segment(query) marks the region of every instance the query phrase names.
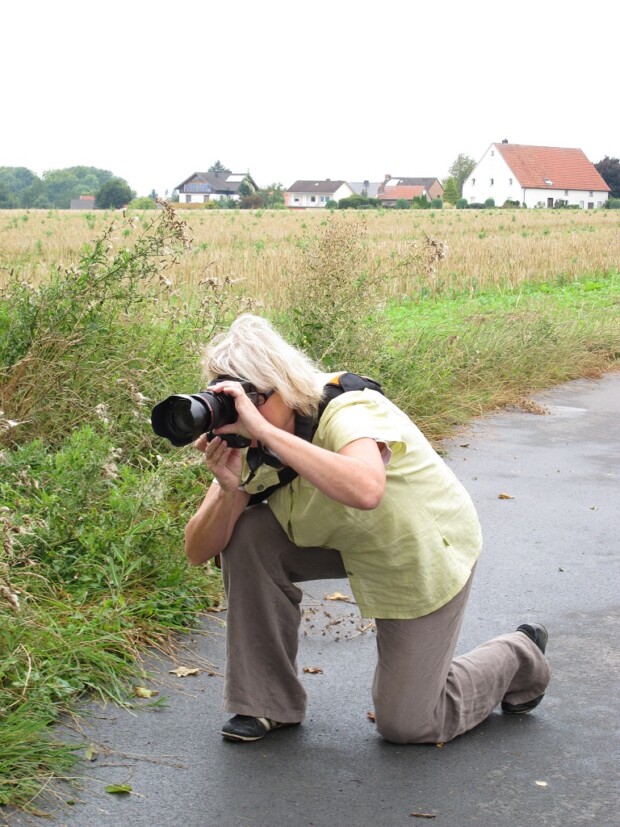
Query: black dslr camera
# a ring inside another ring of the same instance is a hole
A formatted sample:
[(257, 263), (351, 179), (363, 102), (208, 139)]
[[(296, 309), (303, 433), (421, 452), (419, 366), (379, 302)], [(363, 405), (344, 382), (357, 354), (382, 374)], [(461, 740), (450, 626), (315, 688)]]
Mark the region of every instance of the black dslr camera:
[[(203, 434), (207, 434), (208, 441), (213, 438), (213, 429), (236, 422), (238, 417), (233, 397), (222, 392), (216, 393), (207, 390), (194, 394), (179, 394), (170, 396), (153, 408), (151, 415), (151, 424), (155, 434), (167, 438), (174, 446), (178, 447), (190, 444)], [(243, 448), (250, 446), (250, 440), (238, 434), (226, 434), (220, 436), (230, 447)], [(242, 380), (241, 385), (247, 394), (256, 393), (256, 387)]]

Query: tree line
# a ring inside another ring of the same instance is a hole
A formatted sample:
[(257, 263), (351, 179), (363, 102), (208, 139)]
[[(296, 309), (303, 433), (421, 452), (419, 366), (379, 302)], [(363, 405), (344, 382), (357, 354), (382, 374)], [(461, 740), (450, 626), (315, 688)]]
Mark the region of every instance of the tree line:
[(47, 171), (40, 177), (25, 167), (5, 167), (0, 167), (0, 209), (24, 208), (47, 209), (69, 209), (71, 200), (84, 195), (95, 195), (95, 207), (103, 209), (117, 208), (128, 204), (135, 196), (128, 183), (108, 170), (99, 169), (91, 166), (78, 166)]

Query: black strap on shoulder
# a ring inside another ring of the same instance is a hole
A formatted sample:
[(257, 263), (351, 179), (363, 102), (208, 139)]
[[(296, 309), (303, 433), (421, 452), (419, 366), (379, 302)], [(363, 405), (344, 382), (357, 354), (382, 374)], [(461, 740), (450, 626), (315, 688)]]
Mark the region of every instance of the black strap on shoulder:
[[(379, 383), (367, 377), (346, 372), (337, 376), (324, 386), (324, 391), (319, 407), (317, 420), (315, 421), (310, 417), (295, 415), (295, 435), (307, 441), (311, 442), (321, 417), (331, 401), (346, 392), (368, 389), (376, 391), (384, 395), (383, 389)], [(266, 489), (250, 496), (248, 507), (257, 504), (265, 500), (277, 489), (292, 482), (299, 474), (291, 468), (285, 465), (278, 473), (279, 481)], [(266, 461), (273, 466), (273, 461), (266, 459), (262, 448), (258, 449), (248, 449), (248, 462), (252, 472), (248, 481), (253, 477), (259, 465)], [(250, 451), (254, 452), (250, 458)]]

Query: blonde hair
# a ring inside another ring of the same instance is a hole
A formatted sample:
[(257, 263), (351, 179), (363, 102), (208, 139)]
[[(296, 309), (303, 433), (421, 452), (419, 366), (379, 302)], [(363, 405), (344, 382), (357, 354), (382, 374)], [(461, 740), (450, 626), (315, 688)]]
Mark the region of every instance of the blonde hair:
[(316, 415), (323, 391), (324, 379), (318, 367), (306, 354), (287, 343), (265, 318), (249, 314), (243, 314), (237, 318), (226, 332), (215, 336), (203, 350), (202, 367), (206, 380), (211, 381), (222, 374), (249, 381), (261, 392), (276, 390), (288, 406), (304, 415)]

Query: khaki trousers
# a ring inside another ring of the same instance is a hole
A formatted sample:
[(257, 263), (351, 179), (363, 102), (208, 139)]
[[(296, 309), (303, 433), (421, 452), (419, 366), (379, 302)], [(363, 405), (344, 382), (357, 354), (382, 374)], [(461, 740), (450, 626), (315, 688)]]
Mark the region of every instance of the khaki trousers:
[[(411, 620), (376, 619), (378, 657), (372, 690), (378, 732), (389, 741), (400, 743), (435, 743), (448, 741), (484, 721), (503, 699), (515, 705), (543, 695), (551, 677), (546, 658), (527, 636), (516, 631), (496, 638), (453, 660), (472, 577), (461, 592), (442, 608), (426, 616)], [(347, 577), (338, 551), (321, 548), (300, 548), (291, 543), (270, 510), (265, 504), (247, 509), (238, 522), (230, 542), (222, 555), (222, 570), (228, 602), (224, 707), (230, 713), (267, 717), (283, 723), (302, 722), (306, 712), (306, 693), (298, 678), (296, 663), (302, 592), (294, 583)]]

